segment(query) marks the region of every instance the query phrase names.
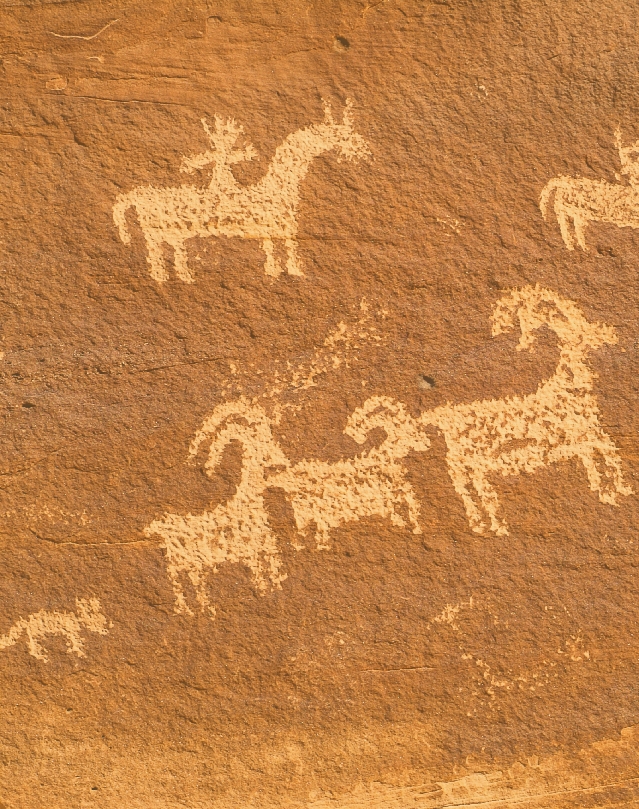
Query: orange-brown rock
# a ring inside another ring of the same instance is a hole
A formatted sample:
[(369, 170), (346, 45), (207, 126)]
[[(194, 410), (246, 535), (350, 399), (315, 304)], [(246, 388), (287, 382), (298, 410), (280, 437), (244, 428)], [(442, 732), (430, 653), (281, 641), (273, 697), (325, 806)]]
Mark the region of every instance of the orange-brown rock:
[(639, 139), (637, 17), (634, 3), (386, 0), (132, 2), (128, 0), (0, 0), (0, 254), (0, 384), (3, 417), (0, 432), (0, 809), (246, 809), (394, 809), (463, 806), (563, 808), (639, 806), (639, 651), (637, 586), (639, 503)]

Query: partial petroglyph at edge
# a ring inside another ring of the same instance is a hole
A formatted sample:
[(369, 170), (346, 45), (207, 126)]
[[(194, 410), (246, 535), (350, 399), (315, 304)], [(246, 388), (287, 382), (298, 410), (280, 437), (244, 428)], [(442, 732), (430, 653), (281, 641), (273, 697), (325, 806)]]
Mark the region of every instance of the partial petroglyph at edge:
[[(629, 185), (622, 185), (620, 174), (615, 174), (619, 183), (614, 184), (606, 181), (577, 177), (562, 176), (554, 178), (547, 183), (541, 193), (539, 204), (542, 215), (546, 219), (551, 198), (554, 194), (554, 209), (564, 243), (569, 250), (574, 250), (575, 242), (586, 252), (587, 248), (585, 236), (587, 226), (591, 222), (604, 222), (623, 227), (639, 228), (639, 140), (629, 146), (623, 147), (621, 133), (618, 128), (615, 133), (615, 141), (619, 154), (621, 165), (621, 175), (628, 176)], [(572, 232), (570, 225), (572, 220)]]
[(48, 636), (61, 636), (65, 638), (68, 653), (73, 653), (80, 657), (85, 657), (82, 629), (103, 635), (108, 634), (107, 620), (102, 613), (99, 600), (95, 598), (88, 599), (76, 599), (76, 613), (41, 610), (15, 622), (5, 635), (0, 636), (0, 650), (14, 646), (24, 634), (29, 654), (38, 659), (47, 662), (47, 653), (39, 641)]
[(297, 254), (297, 210), (300, 196), (299, 187), (306, 175), (314, 158), (328, 151), (337, 150), (338, 159), (354, 160), (370, 157), (367, 142), (353, 129), (352, 102), (347, 100), (341, 123), (335, 122), (329, 105), (325, 103), (325, 115), (322, 123), (315, 123), (288, 136), (278, 148), (264, 177), (254, 185), (244, 186), (237, 182), (231, 170), (232, 164), (253, 159), (257, 154), (250, 144), (241, 149), (236, 148), (236, 143), (244, 130), (234, 120), (215, 117), (214, 129), (210, 129), (204, 118), (202, 122), (212, 148), (193, 157), (184, 157), (180, 170), (189, 173), (213, 165), (209, 187), (187, 185), (171, 188), (144, 186), (118, 196), (113, 208), (113, 217), (123, 243), (129, 244), (131, 239), (126, 222), (126, 211), (133, 206), (145, 238), (150, 274), (159, 284), (169, 279), (163, 253), (163, 245), (169, 245), (173, 250), (176, 276), (183, 281), (190, 284), (195, 280), (188, 266), (185, 242), (194, 237), (227, 237), (259, 240), (265, 255), (264, 270), (267, 276), (277, 277), (283, 270), (274, 248), (281, 244), (287, 253), (286, 270), (291, 275), (304, 275)]

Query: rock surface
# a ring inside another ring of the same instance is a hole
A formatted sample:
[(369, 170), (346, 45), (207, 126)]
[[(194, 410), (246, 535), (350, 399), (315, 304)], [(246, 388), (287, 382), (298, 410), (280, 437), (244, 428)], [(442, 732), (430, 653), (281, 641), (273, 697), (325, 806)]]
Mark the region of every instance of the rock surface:
[(639, 283), (639, 129), (636, 3), (559, 2), (279, 1), (0, 0), (0, 222), (0, 366), (3, 418), (0, 434), (0, 808), (178, 809), (300, 806), (327, 809), (469, 806), (639, 806), (638, 598), (639, 444)]

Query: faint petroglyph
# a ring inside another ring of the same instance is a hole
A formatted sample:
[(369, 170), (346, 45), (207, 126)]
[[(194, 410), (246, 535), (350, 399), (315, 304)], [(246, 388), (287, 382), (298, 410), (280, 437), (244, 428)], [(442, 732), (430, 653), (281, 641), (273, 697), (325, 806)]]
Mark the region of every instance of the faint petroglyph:
[(62, 635), (66, 640), (68, 653), (74, 653), (79, 657), (85, 657), (84, 644), (80, 633), (83, 627), (89, 631), (103, 635), (108, 634), (106, 617), (102, 614), (98, 599), (76, 599), (76, 613), (40, 610), (42, 611), (29, 615), (27, 619), (20, 619), (10, 628), (8, 633), (0, 637), (0, 649), (4, 649), (16, 644), (22, 635), (25, 633), (29, 654), (47, 663), (46, 651), (38, 641), (49, 635)]
[(573, 754), (568, 747), (554, 755), (511, 756), (511, 765), (500, 770), (493, 769), (487, 757), (475, 753), (462, 758), (454, 768), (455, 780), (443, 780), (436, 770), (425, 771), (410, 785), (399, 786), (381, 782), (360, 783), (350, 792), (343, 794), (328, 792), (320, 798), (317, 793), (311, 793), (304, 809), (454, 809), (556, 809), (568, 807), (599, 806), (620, 809), (635, 806), (639, 797), (639, 779), (635, 776), (639, 759), (639, 726), (622, 729), (619, 738), (598, 741), (586, 747), (580, 746)]
[(269, 487), (282, 488), (289, 496), (298, 530), (305, 534), (313, 525), (318, 549), (327, 548), (330, 531), (346, 523), (369, 517), (388, 518), (396, 527), (406, 527), (407, 523), (400, 510), (404, 509), (415, 534), (422, 533), (418, 522), (419, 506), (414, 491), (406, 479), (402, 461), (411, 451), (422, 452), (429, 448), (430, 442), (418, 423), (408, 415), (403, 405), (384, 397), (373, 397), (350, 415), (344, 432), (360, 444), (365, 442), (371, 430), (381, 428), (387, 436), (380, 446), (372, 448), (355, 457), (331, 463), (314, 460), (304, 460), (268, 478)]
[(277, 588), (285, 577), (280, 571), (280, 562), (276, 540), (270, 527), (263, 497), (267, 484), (264, 473), (271, 466), (288, 466), (289, 462), (273, 439), (270, 421), (261, 406), (242, 399), (219, 405), (196, 434), (189, 451), (191, 458), (195, 457), (204, 441), (212, 440), (204, 469), (211, 476), (220, 462), (224, 448), (232, 441), (240, 442), (243, 452), (241, 478), (233, 497), (213, 510), (195, 515), (168, 514), (150, 524), (144, 531), (147, 536), (161, 536), (176, 601), (175, 612), (191, 614), (180, 581), (180, 575), (186, 574), (195, 590), (199, 606), (215, 616), (215, 607), (210, 605), (206, 585), (209, 571), (215, 573), (222, 562), (242, 563), (251, 570), (258, 591), (265, 592), (269, 583)]
[[(449, 625), (453, 631), (460, 632), (459, 621), (461, 611), (467, 609), (472, 609), (476, 606), (472, 595), (468, 602), (460, 602), (454, 605), (447, 604), (441, 612), (431, 620), (434, 623), (445, 625)], [(431, 628), (429, 623), (428, 628)]]
[[(620, 129), (615, 132), (615, 143), (619, 152), (622, 176), (627, 174), (630, 186), (622, 185), (620, 175), (616, 173), (617, 185), (603, 180), (595, 180), (562, 176), (550, 180), (542, 191), (539, 204), (544, 219), (546, 219), (549, 202), (554, 192), (554, 209), (565, 245), (570, 250), (574, 250), (574, 240), (586, 252), (585, 229), (590, 221), (611, 223), (621, 227), (639, 228), (639, 140), (627, 147), (622, 146)], [(574, 231), (574, 239), (570, 227), (571, 219)]]
[(353, 160), (370, 157), (370, 152), (365, 140), (353, 130), (352, 101), (347, 100), (341, 124), (334, 122), (329, 104), (325, 104), (325, 120), (290, 134), (278, 148), (264, 177), (254, 185), (244, 186), (237, 182), (231, 170), (232, 164), (253, 159), (257, 155), (251, 144), (240, 150), (234, 147), (243, 130), (231, 119), (224, 121), (216, 115), (214, 131), (201, 119), (212, 148), (182, 161), (181, 171), (190, 173), (212, 164), (213, 168), (210, 184), (205, 188), (189, 185), (173, 188), (139, 187), (118, 196), (113, 208), (113, 217), (123, 243), (130, 244), (125, 213), (134, 206), (146, 243), (151, 276), (161, 284), (169, 279), (163, 255), (163, 244), (173, 248), (176, 275), (184, 282), (192, 283), (194, 278), (187, 264), (186, 241), (194, 237), (224, 236), (259, 240), (265, 255), (264, 271), (268, 276), (277, 277), (283, 269), (275, 253), (275, 243), (281, 244), (287, 252), (286, 270), (290, 275), (303, 276), (297, 253), (297, 210), (300, 196), (299, 187), (308, 172), (312, 160), (325, 152), (337, 150), (339, 159)]
[(437, 426), (443, 434), (447, 445), (448, 470), (455, 490), (462, 498), (471, 528), (481, 534), (488, 527), (500, 536), (508, 534), (506, 523), (498, 517), (499, 500), (489, 478), (494, 475), (508, 476), (529, 473), (554, 463), (576, 458), (583, 464), (591, 490), (598, 493), (600, 502), (617, 505), (617, 495), (629, 495), (633, 492), (624, 482), (616, 446), (600, 425), (597, 400), (591, 393), (595, 376), (585, 363), (589, 352), (606, 344), (615, 344), (617, 340), (613, 327), (588, 322), (575, 304), (538, 285), (510, 292), (497, 303), (492, 319), (492, 336), (510, 331), (518, 318), (521, 334), (517, 350), (530, 349), (534, 343), (536, 330), (545, 325), (558, 335), (560, 358), (554, 375), (539, 385), (535, 393), (522, 397), (516, 396), (457, 405), (448, 404), (425, 413), (420, 418), (421, 424)]

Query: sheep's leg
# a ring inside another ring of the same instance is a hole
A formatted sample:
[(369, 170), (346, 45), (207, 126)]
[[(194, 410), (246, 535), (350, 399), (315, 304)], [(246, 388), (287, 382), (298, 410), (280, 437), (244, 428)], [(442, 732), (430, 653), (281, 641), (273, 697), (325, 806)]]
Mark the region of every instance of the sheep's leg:
[(484, 532), (485, 526), (482, 515), (475, 502), (469, 490), (472, 481), (468, 475), (465, 468), (460, 464), (452, 465), (449, 458), (448, 463), (449, 473), (455, 490), (462, 499), (470, 526), (473, 531), (480, 534)]
[(621, 468), (621, 462), (615, 446), (609, 438), (600, 430), (594, 438), (599, 448), (578, 454), (586, 472), (591, 490), (597, 492), (601, 502), (617, 506), (617, 494), (628, 496), (633, 493), (632, 489), (625, 484)]
[(497, 494), (495, 490), (490, 484), (482, 472), (478, 472), (473, 475), (473, 486), (478, 495), (484, 510), (490, 520), (490, 530), (501, 536), (508, 535), (507, 525), (496, 516), (499, 508), (499, 502)]
[(288, 257), (286, 265), (288, 274), (294, 276), (303, 277), (304, 274), (301, 268), (297, 254), (297, 242), (293, 239), (286, 239), (285, 244), (287, 251)]
[(162, 239), (152, 237), (151, 234), (145, 233), (145, 239), (147, 247), (147, 261), (150, 267), (150, 274), (152, 278), (160, 284), (165, 282), (170, 278), (166, 269), (164, 257), (162, 249)]
[(273, 241), (269, 238), (262, 239), (262, 248), (265, 254), (265, 261), (264, 268), (266, 276), (277, 277), (281, 274), (282, 270), (280, 263), (275, 259)]

